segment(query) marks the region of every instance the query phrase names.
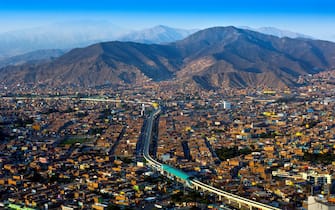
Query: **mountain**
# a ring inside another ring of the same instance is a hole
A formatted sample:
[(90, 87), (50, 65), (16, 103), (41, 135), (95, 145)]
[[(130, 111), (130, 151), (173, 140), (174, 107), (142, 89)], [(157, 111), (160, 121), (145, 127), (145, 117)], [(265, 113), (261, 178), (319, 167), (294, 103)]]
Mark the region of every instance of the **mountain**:
[(54, 59), (61, 56), (62, 55), (66, 52), (66, 50), (52, 49), (48, 50), (39, 50), (27, 53), (20, 55), (15, 56), (7, 58), (0, 59), (0, 68), (3, 67), (11, 65), (15, 65), (15, 66), (27, 63), (31, 63), (46, 62)]
[(78, 21), (54, 23), (49, 25), (32, 28), (30, 28), (14, 31), (5, 32), (0, 34), (0, 58), (10, 57), (42, 49), (70, 49), (80, 47), (84, 47), (99, 42), (114, 40), (118, 37), (124, 34), (126, 30), (107, 21), (103, 21), (81, 20), (83, 21)]
[(286, 30), (282, 30), (274, 27), (267, 27), (253, 28), (245, 26), (243, 27), (241, 27), (241, 28), (254, 31), (265, 34), (270, 35), (272, 35), (281, 38), (285, 37), (292, 38), (313, 39), (313, 37), (303, 34), (290, 31)]
[(57, 87), (71, 86), (92, 87), (103, 85), (117, 86), (124, 85), (140, 85), (151, 80), (154, 82), (169, 81), (171, 85), (190, 84), (197, 85), (205, 89), (218, 89), (228, 87), (279, 87), (296, 86), (298, 75), (311, 74), (326, 70), (335, 69), (335, 43), (325, 41), (305, 39), (280, 38), (248, 30), (231, 27), (215, 27), (199, 31), (182, 40), (167, 44), (145, 44), (130, 42), (106, 42), (97, 44), (84, 48), (77, 48), (50, 62), (34, 65), (11, 66), (0, 69), (0, 83), (9, 85), (24, 84), (35, 84)]
[(181, 61), (177, 50), (172, 47), (164, 45), (149, 45), (131, 42), (121, 42), (115, 41), (96, 44), (85, 48), (78, 48), (70, 51), (57, 59), (47, 63), (36, 65), (8, 66), (0, 70), (1, 81), (7, 84), (38, 84), (52, 86), (78, 86), (93, 87), (103, 85), (115, 86), (129, 84), (138, 84), (150, 80), (159, 81), (169, 79), (173, 77), (173, 72), (178, 70)]
[(138, 31), (131, 32), (119, 38), (118, 40), (123, 41), (130, 41), (142, 43), (149, 43), (147, 44), (154, 43), (158, 44), (161, 43), (166, 43), (173, 42), (179, 40), (180, 40), (197, 31), (198, 30), (192, 29), (194, 30), (178, 29), (169, 27), (167, 26), (159, 25), (152, 28), (150, 28)]
[(184, 65), (182, 69), (178, 71), (177, 78), (183, 78), (188, 77), (204, 88), (237, 87), (255, 87), (259, 86), (278, 87), (293, 86), (297, 85), (296, 80), (299, 75), (316, 73), (320, 71), (331, 69), (335, 67), (335, 44), (327, 41), (284, 38), (280, 38), (248, 30), (231, 27), (215, 27), (200, 31), (192, 35), (181, 41), (175, 43), (175, 45), (181, 52), (184, 57)]
[(69, 49), (83, 47), (100, 42), (111, 41), (131, 41), (143, 43), (164, 43), (171, 42), (182, 39), (196, 31), (197, 30), (191, 30), (177, 29), (161, 25), (144, 30), (134, 31), (120, 27), (107, 21), (94, 21), (83, 20), (61, 23), (56, 23), (44, 26), (33, 28), (24, 29), (17, 31), (12, 31), (0, 34), (0, 59), (6, 58), (30, 52), (38, 50), (51, 49)]

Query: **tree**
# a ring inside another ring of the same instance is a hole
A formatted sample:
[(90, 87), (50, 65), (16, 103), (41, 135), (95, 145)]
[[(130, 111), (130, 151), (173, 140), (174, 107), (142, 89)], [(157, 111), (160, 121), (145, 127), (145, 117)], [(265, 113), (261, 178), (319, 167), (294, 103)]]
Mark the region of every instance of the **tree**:
[(114, 204), (109, 204), (107, 208), (107, 210), (120, 210), (122, 209), (118, 206)]

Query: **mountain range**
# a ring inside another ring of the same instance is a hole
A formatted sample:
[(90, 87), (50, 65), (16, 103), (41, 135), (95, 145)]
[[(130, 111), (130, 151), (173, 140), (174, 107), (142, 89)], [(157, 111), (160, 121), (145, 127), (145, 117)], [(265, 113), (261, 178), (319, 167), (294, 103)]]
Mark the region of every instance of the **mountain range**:
[[(172, 42), (186, 38), (189, 35), (199, 30), (197, 29), (182, 29), (174, 28), (162, 25), (158, 25), (153, 27), (140, 30), (130, 30), (114, 24), (108, 21), (90, 20), (54, 23), (49, 25), (32, 28), (28, 28), (15, 31), (11, 31), (0, 33), (0, 59), (7, 59), (7, 58), (32, 52), (38, 50), (61, 49), (61, 50), (87, 46), (95, 43), (109, 41), (130, 41), (144, 43), (152, 43), (159, 44)], [(301, 38), (311, 38), (310, 36), (271, 27), (254, 28), (246, 27), (241, 27), (241, 28), (255, 31), (266, 34), (273, 35), (278, 37)]]
[(142, 43), (153, 44), (157, 44), (168, 43), (183, 39), (184, 38), (197, 31), (199, 30), (195, 29), (189, 29), (191, 30), (172, 28), (167, 26), (161, 25), (159, 25), (152, 28), (149, 28), (137, 31), (133, 31), (117, 39), (120, 41), (129, 41)]
[[(65, 52), (72, 48), (83, 47), (100, 42), (113, 40), (124, 41), (128, 41), (151, 44), (155, 44), (168, 43), (183, 39), (199, 29), (182, 29), (174, 28), (162, 25), (159, 25), (141, 30), (128, 30), (105, 21), (90, 21), (81, 21), (66, 23), (57, 23), (43, 27), (39, 27), (17, 31), (8, 32), (0, 34), (0, 68), (9, 65), (13, 65), (22, 64), (28, 62), (37, 62), (46, 60), (46, 56), (40, 52), (45, 51), (47, 55), (54, 51), (54, 54), (49, 56), (54, 58), (63, 55), (59, 52)], [(283, 30), (271, 27), (264, 27), (255, 29), (248, 27), (243, 27), (243, 29), (251, 30), (266, 34), (273, 35), (278, 37), (301, 38), (311, 38), (310, 36)], [(40, 59), (37, 55), (41, 55)]]
[(315, 39), (311, 36), (307, 35), (290, 31), (286, 30), (282, 30), (277, 28), (271, 27), (267, 27), (253, 28), (245, 26), (240, 28), (250, 30), (265, 34), (270, 35), (272, 35), (281, 38), (285, 37), (289, 38), (293, 38), (310, 39)]
[(184, 38), (197, 30), (178, 29), (160, 25), (154, 27), (136, 31), (126, 29), (113, 24), (107, 21), (94, 21), (82, 21), (61, 23), (57, 23), (46, 26), (19, 30), (20, 31), (12, 31), (0, 34), (0, 59), (5, 59), (10, 57), (32, 52), (37, 50), (54, 49), (70, 49), (80, 47), (84, 47), (96, 43), (114, 40), (123, 41), (131, 41), (143, 43), (164, 43), (173, 42)]
[(66, 52), (68, 52), (65, 50), (55, 49), (52, 49), (48, 50), (38, 50), (20, 55), (10, 57), (6, 58), (0, 59), (0, 68), (3, 67), (11, 65), (17, 66), (22, 64), (31, 63), (37, 63), (46, 62), (61, 56), (62, 55)]
[(94, 87), (102, 85), (118, 86), (123, 85), (138, 85), (151, 80), (155, 82), (166, 81), (177, 84), (185, 83), (194, 84), (205, 89), (218, 89), (228, 87), (277, 87), (296, 86), (298, 75), (311, 74), (335, 68), (335, 44), (331, 42), (308, 39), (294, 39), (286, 37), (281, 38), (249, 30), (232, 27), (215, 27), (196, 32), (182, 40), (164, 44), (147, 44), (131, 42), (122, 42), (116, 41), (99, 43), (83, 48), (74, 49), (56, 59), (39, 64), (26, 64), (18, 66), (8, 66), (0, 70), (0, 83), (8, 85), (19, 84), (35, 84), (62, 87), (70, 85), (86, 87)]
[(77, 47), (84, 47), (99, 42), (113, 40), (124, 32), (124, 29), (107, 21), (91, 21), (86, 20), (86, 21), (63, 22), (32, 28), (28, 28), (15, 31), (10, 31), (0, 34), (0, 58), (6, 58), (38, 50), (53, 49), (71, 49)]

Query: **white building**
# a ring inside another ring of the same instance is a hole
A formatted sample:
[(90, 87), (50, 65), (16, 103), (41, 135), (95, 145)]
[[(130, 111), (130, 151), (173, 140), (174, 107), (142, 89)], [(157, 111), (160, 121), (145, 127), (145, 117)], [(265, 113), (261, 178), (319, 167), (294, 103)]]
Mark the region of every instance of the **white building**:
[(321, 185), (328, 184), (332, 184), (332, 175), (328, 174), (319, 174), (314, 172), (304, 173), (305, 172), (301, 173), (303, 179), (306, 180), (307, 180), (314, 185)]
[(309, 196), (308, 199), (308, 210), (335, 210), (335, 202), (331, 202), (331, 201), (327, 199), (322, 196)]
[(227, 110), (231, 109), (231, 103), (227, 101), (223, 101), (223, 108)]

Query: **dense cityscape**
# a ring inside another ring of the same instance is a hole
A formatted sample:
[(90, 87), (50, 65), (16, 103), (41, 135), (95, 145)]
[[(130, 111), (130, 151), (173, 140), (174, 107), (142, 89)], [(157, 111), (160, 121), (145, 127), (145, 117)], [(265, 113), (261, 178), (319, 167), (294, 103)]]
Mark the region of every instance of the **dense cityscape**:
[[(89, 94), (79, 90), (68, 93), (60, 91), (55, 94), (50, 90), (30, 90), (19, 87), (13, 92), (3, 86), (0, 107), (1, 138), (0, 161), (0, 204), (5, 207), (25, 206), (29, 209), (95, 209), (174, 208), (187, 209), (213, 208), (220, 209), (249, 208), (206, 191), (193, 188), (182, 179), (184, 174), (214, 187), (257, 202), (282, 209), (306, 209), (315, 202), (320, 202), (326, 205), (333, 205), (331, 195), (335, 193), (333, 172), (335, 168), (334, 141), (334, 93), (333, 74), (327, 73), (300, 77), (301, 82), (308, 81), (310, 85), (292, 89), (227, 89), (223, 91), (202, 91), (196, 88), (185, 91), (173, 89), (162, 91), (165, 84), (148, 86), (144, 89), (124, 89), (112, 92), (103, 89)], [(175, 174), (165, 174), (153, 169), (143, 156), (145, 140), (145, 131), (151, 114), (156, 108), (161, 110), (159, 117), (154, 119), (150, 139), (150, 155), (165, 166), (173, 167), (177, 173), (182, 172), (181, 177)]]
[(199, 1), (183, 0), (156, 1), (152, 0), (124, 0), (120, 1), (102, 0), (50, 0), (44, 1), (2, 0), (0, 7), (0, 210), (179, 210), (335, 210), (335, 0), (230, 1), (214, 0)]

